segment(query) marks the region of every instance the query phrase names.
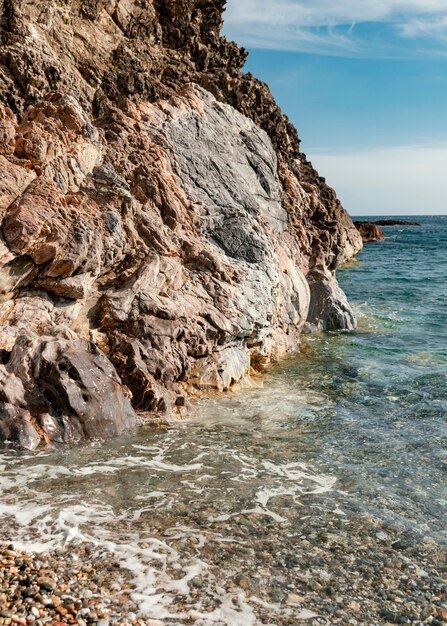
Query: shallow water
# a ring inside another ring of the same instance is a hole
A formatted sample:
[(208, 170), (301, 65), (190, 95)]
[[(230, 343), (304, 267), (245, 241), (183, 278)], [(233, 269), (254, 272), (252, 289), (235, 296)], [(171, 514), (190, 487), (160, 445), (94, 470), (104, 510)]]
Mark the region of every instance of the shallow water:
[[(446, 544), (447, 472), (447, 369), (446, 270), (447, 218), (421, 218), (422, 228), (387, 227), (387, 240), (366, 246), (357, 263), (339, 271), (339, 279), (359, 317), (359, 330), (351, 334), (316, 335), (305, 338), (302, 353), (270, 371), (262, 387), (199, 403), (192, 421), (142, 429), (138, 434), (104, 444), (96, 443), (75, 449), (27, 455), (10, 452), (0, 455), (0, 516), (4, 522), (0, 538), (14, 539), (17, 545), (41, 551), (87, 542), (95, 556), (117, 558), (136, 586), (135, 599), (143, 613), (177, 624), (188, 618), (198, 624), (257, 625), (256, 611), (260, 606), (273, 625), (287, 618), (308, 617), (308, 607), (293, 608), (284, 601), (290, 589), (288, 571), (301, 569), (295, 554), (323, 529), (340, 528), (354, 515), (368, 516), (382, 526), (412, 537), (417, 542), (429, 538), (441, 545)], [(242, 571), (251, 576), (249, 589), (237, 580)]]

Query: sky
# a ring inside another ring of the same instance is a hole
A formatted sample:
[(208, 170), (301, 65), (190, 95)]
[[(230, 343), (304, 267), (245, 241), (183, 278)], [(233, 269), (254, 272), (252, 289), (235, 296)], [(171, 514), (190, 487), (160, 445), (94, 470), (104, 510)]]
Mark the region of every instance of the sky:
[(250, 52), (244, 71), (249, 71), (269, 85), (278, 103), (298, 129), (302, 148), (318, 170), (336, 190), (346, 209), (353, 215), (394, 215), (447, 214), (447, 0), (286, 0), (228, 0), (223, 33)]

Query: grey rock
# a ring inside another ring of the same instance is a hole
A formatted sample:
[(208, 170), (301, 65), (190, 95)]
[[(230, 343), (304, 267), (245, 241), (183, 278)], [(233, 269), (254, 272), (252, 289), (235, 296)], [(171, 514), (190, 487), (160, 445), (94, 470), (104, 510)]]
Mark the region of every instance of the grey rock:
[(324, 278), (324, 279), (313, 281), (309, 284), (311, 293), (310, 306), (307, 319), (306, 328), (306, 332), (325, 331), (350, 331), (355, 329), (357, 322), (354, 314), (349, 304), (345, 295), (334, 278)]

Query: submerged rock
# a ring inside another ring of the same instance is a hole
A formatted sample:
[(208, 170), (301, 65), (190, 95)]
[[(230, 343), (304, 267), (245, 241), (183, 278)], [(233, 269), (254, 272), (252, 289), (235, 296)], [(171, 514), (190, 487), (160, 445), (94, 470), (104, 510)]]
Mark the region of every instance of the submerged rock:
[(335, 278), (335, 268), (361, 250), (361, 237), (336, 197), (300, 151), (297, 133), (278, 108), (266, 86), (240, 71), (246, 54), (219, 35), (224, 1), (187, 0), (183, 2), (108, 0), (102, 2), (28, 3), (11, 0), (2, 7), (0, 62), (0, 341), (1, 355), (0, 438), (31, 448), (48, 441), (66, 442), (118, 434), (136, 423), (135, 412), (176, 413), (185, 410), (187, 396), (225, 390), (298, 346), (303, 326), (324, 330), (347, 330), (356, 322)]

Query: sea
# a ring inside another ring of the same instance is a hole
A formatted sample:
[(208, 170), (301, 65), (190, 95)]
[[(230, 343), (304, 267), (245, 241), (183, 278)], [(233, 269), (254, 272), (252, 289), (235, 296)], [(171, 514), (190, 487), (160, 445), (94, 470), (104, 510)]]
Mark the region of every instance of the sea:
[[(336, 533), (353, 519), (372, 520), (380, 541), (395, 533), (411, 543), (431, 542), (445, 549), (447, 540), (447, 216), (410, 217), (421, 226), (384, 226), (385, 240), (366, 244), (358, 258), (338, 270), (338, 279), (356, 313), (359, 325), (355, 332), (305, 335), (301, 352), (274, 367), (250, 388), (196, 403), (189, 420), (142, 427), (139, 432), (111, 442), (95, 442), (78, 448), (45, 450), (30, 455), (12, 451), (0, 454), (0, 538), (33, 551), (72, 550), (84, 543), (97, 558), (117, 558), (124, 576), (133, 584), (133, 596), (142, 615), (152, 615), (168, 623), (227, 624), (256, 624), (256, 605), (271, 615), (271, 623), (280, 623), (281, 607), (288, 606), (281, 594), (288, 581), (287, 570), (297, 554), (322, 529)], [(250, 588), (235, 586), (235, 578), (242, 570), (253, 577)], [(268, 558), (281, 554), (279, 570)], [(262, 596), (262, 586), (269, 585), (273, 593)]]

